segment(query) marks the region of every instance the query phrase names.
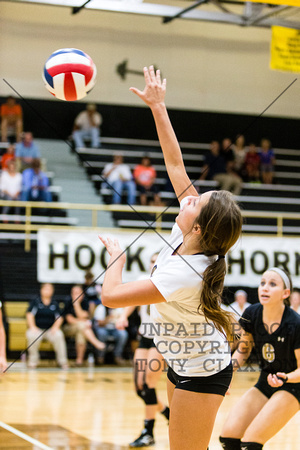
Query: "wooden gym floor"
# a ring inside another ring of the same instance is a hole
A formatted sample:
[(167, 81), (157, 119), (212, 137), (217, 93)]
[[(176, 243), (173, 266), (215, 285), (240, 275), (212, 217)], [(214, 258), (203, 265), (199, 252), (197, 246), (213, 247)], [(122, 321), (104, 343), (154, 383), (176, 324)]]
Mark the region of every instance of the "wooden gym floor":
[[(40, 449), (69, 450), (121, 450), (128, 449), (128, 443), (134, 440), (141, 431), (143, 423), (143, 404), (135, 394), (133, 388), (131, 369), (110, 367), (96, 368), (71, 369), (64, 371), (49, 368), (33, 370), (28, 370), (20, 363), (16, 363), (0, 381), (1, 410), (0, 415), (0, 450), (36, 450)], [(239, 373), (234, 379), (230, 395), (225, 397), (217, 418), (209, 450), (221, 450), (218, 440), (218, 436), (228, 411), (246, 389), (253, 385), (257, 377), (258, 373)], [(263, 448), (267, 450), (300, 450), (300, 415), (299, 413)], [(156, 444), (152, 448), (158, 450), (168, 450), (168, 432), (165, 418), (158, 415), (155, 427)], [(158, 385), (159, 396), (166, 402), (165, 373)]]

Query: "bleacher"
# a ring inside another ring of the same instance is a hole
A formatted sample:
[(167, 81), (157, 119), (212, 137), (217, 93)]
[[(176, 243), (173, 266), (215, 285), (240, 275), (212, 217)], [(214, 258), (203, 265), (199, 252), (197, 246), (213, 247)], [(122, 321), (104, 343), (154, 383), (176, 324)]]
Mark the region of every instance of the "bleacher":
[[(299, 213), (300, 209), (300, 163), (299, 158), (300, 150), (275, 148), (276, 162), (274, 184), (268, 185), (249, 183), (243, 183), (243, 188), (241, 194), (237, 199), (244, 211), (256, 211), (270, 213)], [(148, 141), (129, 139), (102, 138), (103, 148), (99, 149), (83, 148), (78, 150), (79, 159), (87, 172), (97, 191), (108, 205), (111, 201), (111, 190), (101, 187), (102, 180), (101, 173), (105, 165), (112, 160), (113, 151), (122, 151), (126, 162), (132, 169), (146, 153), (151, 159), (153, 165), (157, 172), (157, 178), (156, 182), (160, 188), (161, 198), (165, 205), (179, 206), (174, 193), (175, 192), (165, 189), (166, 181), (166, 173), (161, 150), (158, 141)], [(209, 144), (180, 143), (187, 172), (191, 179), (201, 192), (217, 188), (217, 183), (212, 181), (197, 181), (200, 175), (205, 155), (209, 152)], [(137, 214), (133, 211), (118, 213), (113, 213), (116, 227), (137, 228), (145, 228), (145, 219), (149, 221), (155, 221), (155, 214)], [(277, 227), (275, 218), (252, 218), (247, 218), (243, 228), (243, 232), (258, 233), (275, 233)], [(300, 234), (300, 220), (285, 219), (283, 226), (285, 234)], [(170, 229), (174, 221), (174, 216), (163, 213), (161, 225), (162, 229)]]
[[(35, 208), (31, 215), (26, 218), (25, 213), (25, 208), (20, 208), (20, 214), (15, 214), (12, 207), (8, 214), (2, 214), (2, 209), (0, 206), (0, 222), (6, 221), (9, 222), (24, 223), (29, 220), (31, 224), (67, 225), (76, 225), (78, 221), (74, 218), (69, 218), (66, 210), (62, 209), (46, 208)], [(55, 172), (46, 170), (47, 162), (43, 157), (41, 160), (42, 170), (44, 170), (49, 180), (50, 184), (49, 189), (51, 193), (53, 202), (59, 202), (62, 189), (60, 185), (55, 185)], [(8, 143), (0, 143), (0, 156), (5, 153)]]

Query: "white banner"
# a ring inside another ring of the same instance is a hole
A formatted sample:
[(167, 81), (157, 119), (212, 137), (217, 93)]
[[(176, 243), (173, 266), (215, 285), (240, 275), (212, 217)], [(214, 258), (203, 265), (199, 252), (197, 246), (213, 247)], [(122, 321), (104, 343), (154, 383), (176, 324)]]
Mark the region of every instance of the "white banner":
[[(83, 283), (85, 270), (91, 270), (100, 283), (103, 282), (104, 274), (109, 257), (104, 246), (99, 240), (96, 232), (59, 232), (42, 230), (38, 232), (38, 282), (67, 283)], [(261, 274), (269, 267), (278, 266), (287, 270), (291, 273), (294, 285), (300, 287), (300, 238), (252, 237), (243, 236), (227, 257), (229, 267), (225, 285), (230, 286), (257, 287), (260, 281)], [(143, 274), (148, 272), (150, 258), (153, 253), (160, 250), (164, 245), (170, 233), (163, 233), (159, 235), (152, 231), (126, 232), (111, 230), (110, 234), (106, 231), (103, 235), (118, 238), (121, 248), (128, 248), (126, 265), (123, 274), (123, 282), (134, 281)]]

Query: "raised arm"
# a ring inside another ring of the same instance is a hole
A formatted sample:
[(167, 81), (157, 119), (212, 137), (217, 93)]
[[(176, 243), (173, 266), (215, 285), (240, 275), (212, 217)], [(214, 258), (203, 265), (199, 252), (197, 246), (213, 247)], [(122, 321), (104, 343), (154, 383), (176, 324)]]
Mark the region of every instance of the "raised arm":
[(180, 201), (187, 196), (193, 195), (194, 196), (198, 195), (196, 190), (186, 172), (180, 147), (171, 123), (169, 118), (164, 100), (166, 89), (166, 78), (162, 82), (159, 69), (155, 72), (153, 66), (150, 66), (149, 70), (145, 66), (144, 71), (145, 82), (146, 84), (143, 92), (131, 86), (130, 90), (141, 98), (150, 108), (154, 118), (159, 139), (163, 153), (167, 171), (177, 197)]
[(109, 238), (105, 239), (99, 235), (99, 238), (106, 248), (110, 256), (102, 288), (102, 297), (101, 295), (102, 304), (110, 308), (116, 308), (130, 306), (135, 306), (152, 304), (166, 302), (164, 298), (155, 286), (149, 279), (145, 280), (139, 280), (122, 284), (122, 272), (126, 259), (125, 253), (120, 248), (118, 241)]

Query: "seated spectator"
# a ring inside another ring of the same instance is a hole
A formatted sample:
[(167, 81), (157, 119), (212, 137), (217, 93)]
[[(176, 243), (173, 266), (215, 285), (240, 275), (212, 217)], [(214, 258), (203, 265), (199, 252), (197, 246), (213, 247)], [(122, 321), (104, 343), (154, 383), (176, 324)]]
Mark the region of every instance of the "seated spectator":
[(239, 135), (236, 139), (235, 144), (232, 145), (232, 149), (234, 153), (234, 169), (239, 176), (243, 179), (244, 179), (245, 175), (245, 159), (247, 151), (246, 150), (245, 143), (245, 139), (243, 135)]
[(12, 143), (7, 149), (6, 152), (2, 155), (1, 162), (1, 168), (2, 170), (6, 170), (7, 168), (7, 162), (10, 160), (15, 159), (15, 147)]
[(53, 300), (54, 286), (48, 282), (41, 285), (40, 292), (40, 297), (31, 302), (26, 314), (28, 329), (26, 333), (28, 348), (28, 368), (36, 368), (39, 362), (39, 349), (40, 345), (43, 340), (49, 341), (53, 345), (58, 364), (64, 369), (68, 368), (67, 353), (65, 338), (61, 328), (64, 320), (57, 302)]
[[(116, 328), (116, 323), (119, 318), (122, 314), (123, 308), (111, 309), (107, 310), (105, 306), (101, 304), (96, 308), (94, 316), (94, 330), (99, 340), (106, 343), (112, 338), (114, 339), (114, 347), (113, 351), (115, 363), (119, 365), (123, 365), (124, 361), (122, 357), (125, 345), (126, 345), (128, 337), (128, 333), (125, 329), (121, 330)], [(100, 365), (104, 362), (105, 351), (100, 351), (97, 360)]]
[(9, 96), (4, 104), (1, 105), (0, 113), (1, 119), (1, 138), (4, 143), (8, 141), (13, 142), (20, 142), (23, 129), (23, 115), (21, 105), (17, 103), (15, 97)]
[(153, 200), (152, 204), (155, 206), (161, 206), (161, 202), (157, 187), (154, 183), (156, 178), (156, 171), (152, 165), (149, 157), (145, 156), (141, 159), (141, 163), (135, 167), (133, 174), (136, 183), (137, 189), (140, 193), (140, 204), (144, 206), (147, 205), (147, 197), (152, 193)]
[(30, 167), (34, 159), (40, 158), (40, 153), (39, 149), (33, 140), (33, 134), (30, 132), (24, 132), (22, 142), (20, 142), (16, 145), (15, 154), (17, 165), (18, 170), (22, 172), (25, 169)]
[(261, 147), (259, 151), (260, 161), (260, 169), (261, 173), (262, 181), (265, 184), (272, 184), (273, 182), (274, 171), (275, 159), (275, 155), (273, 150), (271, 147), (271, 143), (269, 139), (262, 139), (261, 142)]
[(89, 301), (84, 297), (84, 293), (82, 287), (78, 285), (74, 285), (71, 290), (71, 297), (65, 308), (65, 317), (66, 323), (63, 328), (66, 337), (75, 336), (76, 350), (76, 365), (82, 366), (83, 364), (86, 348), (86, 341), (90, 342), (97, 350), (104, 350), (106, 346), (96, 337), (92, 329), (92, 323), (89, 319)]
[(2, 309), (2, 303), (0, 300), (0, 375), (5, 371), (7, 367), (6, 352), (6, 337), (5, 330), (3, 322)]
[(106, 165), (102, 173), (103, 178), (106, 180), (102, 185), (104, 187), (113, 188), (113, 194), (112, 203), (117, 204), (121, 203), (123, 190), (124, 189), (127, 191), (128, 195), (127, 203), (131, 204), (135, 204), (136, 200), (136, 186), (133, 180), (132, 174), (129, 166), (123, 162), (123, 155), (119, 153), (115, 153), (113, 157), (113, 162)]
[(245, 162), (245, 168), (247, 180), (249, 182), (253, 182), (257, 183), (260, 182), (260, 157), (257, 152), (256, 146), (254, 143), (250, 143), (249, 146), (248, 151), (246, 155)]
[(49, 190), (49, 180), (46, 174), (42, 172), (40, 168), (41, 164), (39, 159), (34, 159), (32, 163), (32, 167), (25, 169), (22, 175), (22, 186), (21, 201), (41, 201), (50, 202), (52, 199), (51, 193)]
[(220, 146), (218, 141), (212, 141), (210, 145), (210, 153), (205, 156), (204, 164), (201, 172), (200, 180), (210, 179), (218, 182), (221, 189), (227, 190), (237, 195), (240, 193), (242, 180), (235, 174), (227, 171), (227, 166), (224, 154), (220, 154)]
[(229, 176), (227, 179), (231, 181), (231, 185), (227, 188), (223, 187), (223, 189), (228, 190), (235, 195), (239, 195), (242, 189), (242, 179), (238, 174), (235, 168), (235, 156), (234, 152), (232, 148), (232, 142), (230, 138), (224, 138), (222, 142), (222, 146), (220, 154), (224, 157), (226, 165), (226, 172)]
[(222, 174), (226, 174), (226, 166), (224, 158), (220, 154), (220, 145), (218, 141), (214, 140), (210, 143), (210, 153), (205, 155), (204, 162), (201, 173), (200, 180), (204, 180), (206, 179), (210, 180), (214, 180), (216, 175)]
[(299, 314), (300, 314), (300, 290), (296, 288), (294, 288), (290, 296), (290, 305), (291, 309), (292, 309)]
[[(9, 160), (7, 164), (7, 170), (3, 170), (1, 175), (0, 184), (1, 198), (5, 200), (20, 200), (20, 196), (22, 187), (22, 175), (16, 171), (16, 162), (13, 160)], [(10, 208), (9, 206), (4, 206), (2, 211), (3, 215), (8, 213)], [(17, 206), (15, 209), (15, 213), (18, 214), (20, 209)]]
[(102, 123), (102, 117), (100, 113), (96, 111), (96, 104), (89, 104), (86, 106), (86, 110), (82, 111), (76, 118), (74, 123), (73, 136), (76, 148), (80, 148), (84, 147), (84, 139), (88, 139), (91, 140), (91, 146), (94, 148), (100, 148), (100, 126)]
[(101, 285), (94, 282), (95, 278), (94, 274), (90, 271), (85, 272), (85, 281), (83, 287), (85, 297), (89, 304), (89, 309), (90, 317), (93, 317), (94, 315), (95, 308), (100, 304), (101, 304), (100, 298), (101, 292)]

